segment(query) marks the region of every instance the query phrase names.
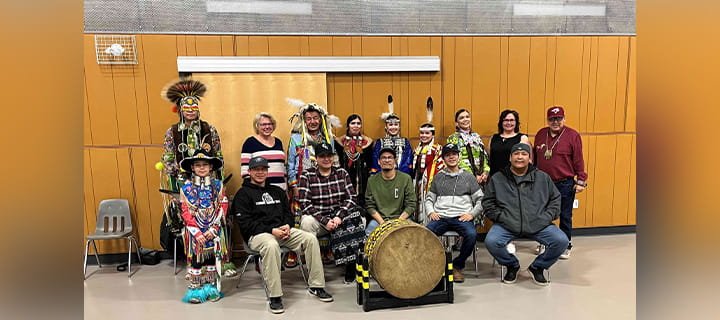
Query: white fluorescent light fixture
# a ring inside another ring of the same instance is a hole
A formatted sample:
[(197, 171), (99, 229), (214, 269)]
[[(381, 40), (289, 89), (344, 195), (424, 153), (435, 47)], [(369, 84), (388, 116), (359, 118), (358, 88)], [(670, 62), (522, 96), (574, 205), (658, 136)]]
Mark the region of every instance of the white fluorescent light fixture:
[(513, 15), (516, 16), (606, 16), (606, 5), (577, 5), (555, 4), (513, 4)]
[(321, 56), (311, 57), (268, 57), (264, 56), (250, 57), (229, 57), (207, 56), (202, 57), (186, 56), (179, 56), (177, 60), (178, 72), (256, 72), (260, 73), (267, 72), (386, 72), (423, 71), (427, 72), (440, 71), (440, 58), (436, 56), (376, 56), (354, 57)]
[(304, 15), (312, 15), (312, 3), (293, 1), (236, 1), (208, 0), (206, 3), (206, 10), (210, 13), (243, 13), (266, 14)]

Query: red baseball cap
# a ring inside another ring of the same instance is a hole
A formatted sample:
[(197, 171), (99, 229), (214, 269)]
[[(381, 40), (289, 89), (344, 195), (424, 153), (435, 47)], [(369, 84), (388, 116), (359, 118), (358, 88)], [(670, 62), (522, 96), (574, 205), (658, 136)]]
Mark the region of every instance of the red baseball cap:
[(564, 117), (564, 111), (563, 107), (559, 106), (553, 106), (547, 110), (547, 117), (548, 119), (558, 117)]

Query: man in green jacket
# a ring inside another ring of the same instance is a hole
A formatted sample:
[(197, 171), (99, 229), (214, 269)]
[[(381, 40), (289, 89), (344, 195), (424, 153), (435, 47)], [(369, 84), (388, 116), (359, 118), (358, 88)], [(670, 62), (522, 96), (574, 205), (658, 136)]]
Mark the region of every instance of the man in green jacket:
[(546, 246), (545, 252), (539, 255), (527, 269), (536, 284), (545, 286), (549, 283), (543, 272), (552, 266), (567, 247), (568, 238), (552, 221), (560, 217), (561, 196), (549, 175), (529, 164), (531, 150), (529, 144), (519, 143), (511, 147), (510, 166), (494, 174), (486, 187), (482, 205), (488, 218), (494, 222), (486, 237), (485, 243), (489, 252), (507, 271), (503, 279), (503, 283), (514, 283), (517, 278), (517, 273), (520, 267), (518, 259), (507, 251), (506, 247), (509, 242), (519, 237), (530, 238)]
[(402, 220), (408, 219), (416, 210), (416, 194), (412, 179), (409, 175), (396, 169), (396, 153), (394, 149), (390, 148), (384, 148), (379, 152), (378, 161), (382, 173), (371, 176), (368, 180), (366, 194), (365, 196), (367, 209), (373, 220), (367, 223), (366, 234), (369, 236), (375, 228), (387, 220), (398, 218)]

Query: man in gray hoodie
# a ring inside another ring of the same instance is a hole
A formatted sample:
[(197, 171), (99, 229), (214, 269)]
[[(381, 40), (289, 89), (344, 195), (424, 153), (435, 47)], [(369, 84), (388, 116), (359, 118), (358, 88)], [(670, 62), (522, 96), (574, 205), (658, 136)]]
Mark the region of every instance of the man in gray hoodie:
[(453, 277), (455, 282), (464, 282), (463, 270), (467, 259), (475, 249), (477, 234), (473, 220), (481, 214), (482, 210), (481, 200), (483, 193), (474, 175), (459, 168), (459, 148), (456, 144), (448, 143), (442, 149), (442, 157), (446, 167), (434, 177), (425, 200), (425, 206), (428, 223), (427, 228), (437, 235), (441, 235), (448, 231), (456, 231), (463, 239), (459, 256), (453, 260)]
[(515, 283), (520, 266), (517, 258), (506, 251), (506, 244), (518, 237), (530, 238), (546, 246), (545, 252), (539, 255), (527, 269), (535, 284), (545, 286), (549, 283), (544, 275), (544, 271), (552, 266), (567, 247), (568, 238), (552, 221), (560, 217), (561, 196), (549, 175), (529, 164), (531, 150), (529, 144), (519, 143), (511, 147), (510, 165), (492, 176), (486, 187), (482, 205), (485, 209), (485, 215), (494, 222), (485, 239), (486, 246), (491, 255), (508, 270), (503, 279), (503, 283)]

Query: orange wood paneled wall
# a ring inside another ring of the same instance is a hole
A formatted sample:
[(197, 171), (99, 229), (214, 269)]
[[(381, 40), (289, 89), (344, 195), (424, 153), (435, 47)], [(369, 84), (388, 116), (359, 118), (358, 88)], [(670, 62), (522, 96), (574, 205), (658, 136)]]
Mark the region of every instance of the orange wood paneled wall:
[[(402, 134), (417, 141), (417, 127), (425, 121), (424, 105), (427, 97), (432, 96), (435, 102), (435, 123), (441, 140), (454, 130), (454, 111), (460, 108), (471, 109), (474, 130), (483, 135), (486, 142), (495, 130), (500, 110), (511, 108), (519, 111), (523, 125), (521, 129), (532, 137), (545, 123), (544, 114), (547, 107), (554, 104), (566, 106), (567, 125), (581, 131), (590, 188), (578, 196), (580, 207), (574, 211), (574, 226), (581, 227), (632, 225), (636, 223), (635, 167), (636, 163), (636, 112), (635, 99), (636, 77), (636, 38), (627, 36), (587, 37), (402, 37), (137, 35), (138, 64), (130, 66), (100, 66), (95, 61), (93, 35), (85, 35), (84, 64), (85, 83), (84, 148), (85, 231), (94, 229), (99, 200), (119, 197), (129, 199), (140, 242), (143, 247), (159, 248), (159, 227), (163, 213), (158, 187), (159, 174), (153, 167), (160, 157), (164, 132), (177, 118), (170, 110), (170, 104), (160, 97), (162, 87), (177, 76), (176, 56), (378, 56), (433, 55), (441, 58), (441, 72), (349, 73), (332, 73), (327, 75), (329, 111), (344, 120), (351, 112), (364, 116), (365, 132), (375, 138), (382, 134), (381, 112), (386, 110), (386, 95), (394, 94), (395, 109), (402, 117)], [(114, 253), (126, 251), (123, 242), (100, 244), (101, 253)]]

